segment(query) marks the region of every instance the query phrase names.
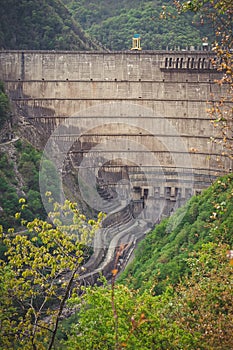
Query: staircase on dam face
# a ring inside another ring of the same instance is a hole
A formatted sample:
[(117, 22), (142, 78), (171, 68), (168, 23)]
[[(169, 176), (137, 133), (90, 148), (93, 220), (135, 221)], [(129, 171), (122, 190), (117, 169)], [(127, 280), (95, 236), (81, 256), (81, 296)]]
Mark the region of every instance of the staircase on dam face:
[[(118, 203), (118, 207), (108, 214), (104, 220), (103, 220), (101, 229), (96, 234), (93, 244), (94, 251), (93, 254), (85, 266), (85, 273), (79, 277), (80, 283), (84, 284), (91, 283), (89, 284), (95, 283), (102, 273), (107, 278), (111, 278), (111, 271), (114, 267), (116, 258), (116, 254), (120, 247), (124, 247), (121, 256), (118, 262), (118, 269), (120, 270), (122, 265), (124, 266), (129, 257), (129, 251), (131, 255), (137, 241), (141, 239), (150, 229), (147, 222), (141, 219), (135, 219), (132, 210), (132, 203), (122, 204), (120, 200), (116, 200), (114, 204)], [(112, 198), (116, 199), (116, 193), (113, 188), (109, 192), (109, 188), (105, 186), (103, 190), (99, 190), (99, 193), (105, 201), (113, 199)], [(97, 183), (99, 184), (102, 182), (98, 178)]]
[[(102, 272), (107, 278), (111, 278), (111, 270), (113, 269), (117, 250), (122, 246), (126, 248), (130, 253), (126, 252), (120, 263), (119, 270), (124, 266), (135, 245), (151, 228), (152, 224), (156, 224), (161, 219), (170, 215), (193, 194), (190, 187), (192, 174), (186, 171), (175, 175), (180, 178), (180, 183), (176, 183), (174, 175), (176, 171), (171, 169), (145, 169), (143, 170), (137, 167), (127, 167), (127, 172), (105, 170), (99, 171), (99, 175), (96, 180), (98, 195), (106, 202), (105, 206), (108, 210), (108, 214), (102, 223), (102, 227), (96, 234), (93, 245), (94, 249), (94, 253), (85, 266), (86, 272), (79, 279), (85, 283), (95, 283)], [(119, 195), (120, 188), (116, 189), (119, 182), (123, 193), (125, 189), (125, 184), (122, 180), (122, 173), (125, 180), (128, 180), (131, 186), (131, 192), (128, 198), (122, 201)], [(159, 181), (161, 170), (166, 176), (166, 182)], [(172, 183), (167, 174), (173, 173)], [(184, 182), (186, 187), (182, 187)], [(157, 187), (154, 187), (155, 182)]]
[[(122, 252), (117, 262), (117, 267), (118, 271), (121, 271), (121, 268), (126, 265), (127, 262), (137, 243), (150, 229), (145, 221), (141, 220), (136, 220), (131, 218), (127, 223), (122, 223), (122, 222), (112, 226), (110, 230), (106, 232), (106, 231), (102, 229), (97, 233), (99, 238), (95, 240), (94, 248), (94, 252), (92, 256), (84, 267), (85, 267), (86, 272), (79, 277), (79, 282), (82, 284), (92, 284), (96, 283), (101, 274), (105, 276), (109, 280), (112, 276), (111, 272), (115, 265), (116, 259), (116, 255), (120, 248), (123, 247)], [(107, 248), (97, 246), (101, 242), (106, 245), (109, 241)], [(124, 207), (123, 209), (119, 211), (119, 215), (124, 211)]]
[(120, 206), (120, 202), (116, 192), (114, 188), (106, 185), (103, 178), (98, 177), (97, 180), (97, 192), (103, 200), (103, 206), (102, 211), (105, 212), (110, 212), (115, 210)]

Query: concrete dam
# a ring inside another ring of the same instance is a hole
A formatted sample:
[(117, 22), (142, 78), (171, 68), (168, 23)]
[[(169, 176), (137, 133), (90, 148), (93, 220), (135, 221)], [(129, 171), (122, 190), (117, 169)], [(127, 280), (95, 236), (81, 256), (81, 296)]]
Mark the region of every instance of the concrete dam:
[[(69, 161), (79, 174), (79, 183), (83, 200), (93, 209), (109, 213), (102, 225), (104, 230), (96, 241), (94, 246), (104, 248), (112, 244), (112, 252), (121, 240), (125, 244), (137, 240), (154, 224), (172, 213), (193, 195), (197, 194), (210, 185), (216, 177), (229, 171), (232, 167), (231, 161), (224, 155), (222, 146), (209, 140), (219, 136), (207, 111), (209, 101), (217, 101), (224, 93), (225, 87), (215, 83), (221, 74), (213, 66), (214, 55), (210, 52), (188, 51), (93, 52), (45, 51), (0, 51), (0, 79), (4, 81), (6, 90), (21, 121), (21, 126), (27, 136), (31, 127), (39, 131), (33, 143), (49, 153), (59, 172), (65, 176), (65, 164)], [(103, 265), (103, 254), (96, 249), (96, 261)], [(108, 262), (114, 258), (110, 253), (108, 258)], [(124, 240), (119, 232), (124, 232)]]

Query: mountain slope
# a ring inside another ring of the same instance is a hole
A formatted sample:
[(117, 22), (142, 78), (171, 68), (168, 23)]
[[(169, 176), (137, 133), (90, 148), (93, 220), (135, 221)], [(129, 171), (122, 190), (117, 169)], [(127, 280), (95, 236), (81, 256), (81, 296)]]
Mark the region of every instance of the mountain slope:
[[(200, 23), (200, 17), (196, 14), (184, 14), (180, 17), (176, 11), (173, 2), (169, 0), (162, 1), (158, 0), (154, 1), (142, 0), (132, 1), (134, 0), (122, 0), (118, 1), (108, 0), (93, 1), (87, 0), (64, 0), (75, 18), (86, 31), (93, 37), (100, 41), (108, 48), (114, 50), (127, 50), (131, 48), (131, 39), (134, 33), (140, 33), (142, 48), (146, 50), (154, 50), (179, 47), (184, 49), (192, 45), (201, 47), (203, 38), (208, 37), (211, 43), (213, 34), (211, 28), (208, 24)], [(161, 15), (166, 12), (167, 15)]]
[(100, 49), (100, 46), (93, 42), (84, 32), (76, 21), (73, 20), (68, 10), (60, 0), (39, 0), (35, 1), (29, 0), (1, 0), (0, 23), (0, 49), (32, 49), (54, 50), (58, 49), (63, 50), (81, 50)]
[(159, 281), (154, 290), (155, 294), (160, 294), (169, 283), (176, 284), (182, 276), (189, 271), (186, 260), (191, 252), (197, 252), (203, 244), (212, 241), (221, 241), (228, 244), (233, 245), (233, 236), (232, 232), (233, 222), (233, 173), (218, 180), (210, 187), (199, 196), (193, 196), (187, 204), (178, 210), (174, 215), (160, 223), (139, 245), (135, 253), (135, 259), (118, 280), (122, 281), (128, 285), (130, 280), (131, 287), (143, 289), (151, 289), (157, 279)]

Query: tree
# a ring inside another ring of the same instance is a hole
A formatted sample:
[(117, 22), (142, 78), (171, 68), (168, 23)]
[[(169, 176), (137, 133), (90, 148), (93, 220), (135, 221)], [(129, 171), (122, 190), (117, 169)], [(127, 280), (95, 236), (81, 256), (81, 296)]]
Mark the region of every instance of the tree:
[[(182, 280), (176, 288), (169, 286), (161, 296), (152, 296), (148, 289), (141, 294), (120, 284), (114, 286), (114, 311), (112, 307), (112, 285), (106, 284), (100, 287), (88, 287), (82, 297), (73, 298), (72, 302), (79, 308), (78, 320), (67, 333), (68, 340), (62, 342), (61, 348), (81, 350), (104, 349), (113, 349), (117, 350), (128, 349), (179, 350), (183, 349), (190, 350), (196, 349), (205, 350), (209, 349), (226, 350), (233, 348), (232, 334), (233, 328), (232, 322), (233, 312), (232, 290), (233, 286), (233, 269), (227, 257), (228, 246), (222, 243), (215, 243), (211, 242), (203, 245), (199, 252), (194, 252), (192, 257), (186, 260), (190, 267), (191, 273)], [(115, 335), (115, 326), (117, 316), (117, 339)]]
[(189, 265), (191, 266), (192, 274), (183, 281), (178, 287), (172, 305), (167, 307), (167, 311), (176, 323), (178, 327), (198, 338), (197, 348), (202, 349), (229, 350), (233, 348), (233, 340), (232, 336), (233, 328), (232, 320), (233, 316), (233, 269), (228, 260), (227, 255), (228, 246), (222, 243), (209, 243), (204, 245), (199, 252), (193, 253), (193, 257), (188, 260)]
[[(87, 254), (87, 247), (101, 219), (101, 213), (97, 221), (92, 220), (88, 223), (84, 215), (80, 214), (75, 203), (65, 201), (64, 206), (54, 202), (54, 211), (49, 214), (51, 222), (35, 219), (29, 223), (21, 218), (22, 232), (15, 234), (11, 228), (6, 234), (1, 229), (1, 237), (4, 244), (7, 248), (5, 260), (1, 260), (0, 287), (2, 297), (0, 303), (0, 348), (46, 349), (52, 349), (62, 313), (65, 309), (67, 300), (69, 296), (76, 293), (78, 289), (78, 277)], [(21, 198), (22, 214), (26, 206), (25, 201)], [(20, 219), (21, 213), (16, 213), (16, 218)], [(49, 200), (52, 200), (48, 192)]]
[(184, 348), (190, 350), (197, 348), (189, 333), (184, 331), (174, 321), (170, 322), (169, 315), (165, 317), (162, 311), (165, 306), (169, 301), (170, 297), (170, 289), (161, 297), (153, 297), (149, 291), (145, 291), (142, 295), (126, 286), (120, 285), (115, 285), (114, 298), (115, 307), (117, 314), (117, 329), (115, 330), (116, 315), (112, 308), (112, 290), (111, 285), (107, 284), (101, 287), (88, 287), (82, 297), (73, 299), (73, 303), (79, 309), (78, 318), (78, 322), (74, 323), (67, 333), (67, 340), (62, 342), (60, 349), (75, 350), (107, 349), (116, 350), (131, 349), (129, 350), (141, 349), (146, 350), (153, 349), (157, 350), (168, 349), (176, 350)]
[[(190, 11), (197, 13), (199, 17), (200, 24), (207, 23), (214, 29), (215, 35), (215, 39), (212, 44), (212, 48), (216, 55), (212, 62), (219, 72), (222, 72), (222, 77), (215, 82), (223, 87), (223, 96), (218, 100), (210, 103), (210, 107), (208, 111), (212, 119), (212, 123), (219, 131), (220, 142), (216, 137), (212, 141), (221, 143), (226, 151), (222, 152), (233, 160), (233, 141), (232, 143), (233, 125), (232, 121), (233, 109), (232, 105), (233, 99), (233, 24), (232, 20), (233, 10), (233, 2), (230, 0), (202, 0), (181, 1), (174, 0), (179, 13)], [(210, 98), (214, 100), (214, 96), (210, 96)]]

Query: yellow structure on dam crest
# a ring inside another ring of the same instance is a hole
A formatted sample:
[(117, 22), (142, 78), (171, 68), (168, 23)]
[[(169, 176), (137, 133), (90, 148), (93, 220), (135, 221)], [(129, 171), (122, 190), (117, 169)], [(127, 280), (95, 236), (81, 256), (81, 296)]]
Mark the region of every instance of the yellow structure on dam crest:
[(140, 34), (134, 34), (134, 35), (132, 39), (132, 46), (131, 50), (142, 50), (141, 45), (141, 41)]

